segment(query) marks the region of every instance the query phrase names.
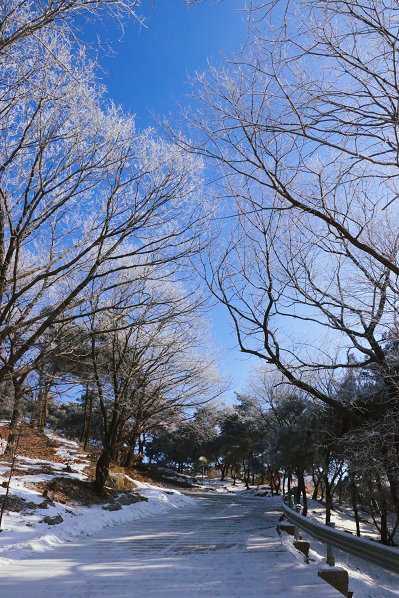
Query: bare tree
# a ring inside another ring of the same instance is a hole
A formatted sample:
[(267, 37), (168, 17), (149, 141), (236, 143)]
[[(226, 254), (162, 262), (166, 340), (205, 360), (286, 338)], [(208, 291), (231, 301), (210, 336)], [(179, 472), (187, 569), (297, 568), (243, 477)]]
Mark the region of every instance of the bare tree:
[(1, 29), (0, 48), (0, 53), (5, 51), (22, 40), (38, 34), (45, 29), (55, 31), (64, 31), (75, 37), (78, 32), (74, 20), (78, 17), (89, 19), (97, 18), (101, 20), (105, 16), (110, 16), (120, 21), (125, 17), (130, 15), (137, 17), (135, 9), (139, 4), (138, 0), (48, 0), (38, 2), (19, 0), (10, 0), (3, 3), (0, 10)]
[[(213, 293), (228, 307), (235, 325), (240, 349), (276, 365), (289, 382), (340, 411), (358, 425), (396, 406), (399, 396), (396, 368), (385, 347), (397, 336), (398, 219), (397, 214), (398, 141), (396, 111), (397, 83), (396, 72), (397, 4), (362, 2), (304, 2), (275, 11), (276, 3), (261, 3), (270, 18), (253, 25), (252, 42), (223, 68), (213, 68), (193, 79), (193, 109), (184, 114), (193, 136), (190, 144), (175, 135), (177, 143), (216, 162), (220, 170), (220, 192), (229, 198), (227, 208), (234, 219), (231, 229), (223, 231), (213, 254), (204, 258), (206, 278)], [(338, 400), (331, 391), (343, 372), (375, 363), (382, 374), (387, 391), (383, 403), (375, 403), (372, 396), (362, 405)]]
[(97, 465), (96, 484), (101, 492), (106, 481), (111, 460), (118, 461), (122, 458), (125, 466), (130, 466), (137, 440), (141, 446), (143, 434), (187, 409), (203, 403), (220, 394), (222, 387), (215, 368), (215, 358), (210, 358), (201, 313), (203, 309), (203, 298), (192, 291), (188, 291), (176, 281), (172, 268), (144, 265), (141, 270), (136, 270), (136, 279), (132, 282), (125, 273), (119, 274), (118, 285), (114, 275), (105, 279), (108, 284), (91, 285), (88, 299), (91, 305), (90, 314), (83, 319), (91, 346), (91, 366), (87, 371), (86, 381), (96, 388), (103, 418), (103, 449)]
[[(137, 133), (133, 119), (102, 99), (102, 89), (96, 85), (93, 64), (82, 54), (75, 54), (70, 42), (61, 35), (44, 32), (40, 40), (32, 37), (14, 55), (19, 68), (3, 70), (4, 89), (9, 88), (13, 95), (12, 101), (4, 105), (3, 132), (1, 140), (2, 165), (0, 169), (0, 285), (1, 358), (0, 379), (5, 380), (24, 375), (38, 366), (47, 350), (44, 333), (52, 326), (64, 324), (83, 315), (81, 293), (91, 282), (103, 279), (112, 272), (127, 272), (133, 279), (144, 255), (149, 264), (180, 263), (197, 250), (206, 212), (199, 196), (201, 164), (196, 160), (187, 160), (175, 147), (156, 139), (151, 131)], [(24, 85), (15, 92), (12, 85), (14, 73), (19, 82), (23, 79), (20, 70), (27, 69)], [(36, 61), (41, 66), (32, 72), (29, 65)]]

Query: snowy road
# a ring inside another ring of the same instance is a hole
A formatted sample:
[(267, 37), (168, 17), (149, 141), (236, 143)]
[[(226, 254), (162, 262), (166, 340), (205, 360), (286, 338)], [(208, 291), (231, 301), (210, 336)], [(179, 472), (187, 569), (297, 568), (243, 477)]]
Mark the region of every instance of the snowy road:
[(314, 596), (318, 598), (342, 598), (341, 594), (320, 579), (301, 562), (281, 546), (276, 530), (280, 513), (276, 499), (264, 499), (226, 494), (197, 494), (198, 499), (193, 507), (184, 507), (169, 513), (106, 529), (94, 536), (61, 546), (42, 554), (33, 554), (30, 558), (1, 567), (0, 586), (1, 598), (233, 598), (261, 598), (265, 597), (294, 598)]

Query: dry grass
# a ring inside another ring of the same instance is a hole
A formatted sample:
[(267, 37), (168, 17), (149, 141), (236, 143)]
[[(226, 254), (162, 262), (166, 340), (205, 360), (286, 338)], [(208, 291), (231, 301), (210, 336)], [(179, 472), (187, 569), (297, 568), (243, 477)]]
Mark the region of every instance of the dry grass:
[[(18, 457), (25, 457), (56, 462), (63, 462), (62, 458), (57, 455), (55, 450), (59, 445), (54, 441), (50, 439), (43, 433), (24, 424), (20, 440), (19, 438), (18, 453)], [(9, 428), (4, 426), (0, 426), (0, 438), (7, 440), (11, 432)], [(3, 460), (7, 460), (7, 456), (3, 455)]]

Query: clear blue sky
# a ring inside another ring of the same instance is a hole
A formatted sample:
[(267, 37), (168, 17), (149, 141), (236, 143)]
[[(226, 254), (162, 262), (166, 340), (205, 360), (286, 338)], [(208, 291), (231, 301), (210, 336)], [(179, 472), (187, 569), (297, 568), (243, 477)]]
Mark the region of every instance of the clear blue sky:
[[(209, 59), (213, 64), (222, 60), (221, 52), (230, 55), (239, 51), (246, 39), (247, 31), (245, 16), (238, 11), (244, 7), (244, 0), (224, 0), (214, 5), (209, 1), (187, 8), (184, 2), (177, 0), (154, 0), (154, 7), (152, 11), (152, 0), (144, 0), (137, 12), (146, 16), (146, 27), (142, 27), (131, 19), (127, 22), (124, 35), (121, 41), (113, 46), (115, 55), (101, 59), (101, 64), (106, 72), (105, 83), (114, 102), (136, 116), (136, 122), (139, 129), (155, 124), (152, 117), (153, 112), (158, 116), (178, 114), (177, 102), (185, 104), (188, 91), (187, 76), (198, 70), (207, 70)], [(220, 306), (211, 311), (212, 329), (216, 345), (222, 353), (225, 370), (233, 376), (235, 390), (243, 390), (249, 368), (256, 362), (242, 355), (236, 347), (236, 342), (226, 309)], [(102, 37), (116, 38), (116, 33), (112, 29), (102, 33)]]
[[(246, 37), (245, 16), (236, 9), (244, 7), (244, 0), (225, 0), (213, 6), (210, 0), (188, 8), (184, 2), (177, 0), (154, 0), (154, 7), (152, 11), (152, 0), (143, 0), (142, 5), (137, 12), (144, 15), (146, 27), (142, 27), (133, 19), (127, 20), (125, 33), (120, 42), (113, 45), (115, 56), (101, 60), (101, 64), (107, 71), (106, 83), (111, 96), (115, 102), (137, 115), (137, 124), (139, 128), (153, 124), (151, 112), (161, 115), (176, 112), (176, 101), (183, 101), (185, 95), (189, 90), (187, 83), (187, 74), (192, 74), (197, 70), (206, 70), (209, 60), (220, 61), (222, 51), (228, 54), (239, 51)], [(111, 30), (109, 34), (115, 40), (115, 33)], [(100, 32), (103, 38), (108, 34)]]

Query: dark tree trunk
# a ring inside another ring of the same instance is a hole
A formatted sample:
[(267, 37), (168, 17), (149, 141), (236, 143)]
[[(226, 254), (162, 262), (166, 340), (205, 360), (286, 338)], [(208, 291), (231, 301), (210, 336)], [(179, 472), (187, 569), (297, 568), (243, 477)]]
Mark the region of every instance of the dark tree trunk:
[(221, 481), (224, 481), (225, 477), (225, 468), (223, 464), (222, 463), (221, 470)]
[(85, 450), (90, 439), (90, 432), (92, 419), (93, 405), (93, 391), (87, 387), (86, 389), (85, 404), (85, 409), (84, 424), (81, 441), (84, 443), (84, 448)]
[(103, 491), (108, 475), (113, 453), (117, 444), (117, 437), (120, 424), (120, 417), (118, 414), (117, 405), (116, 405), (113, 413), (111, 422), (104, 436), (104, 448), (98, 460), (96, 468), (96, 477), (95, 484), (97, 492), (101, 494)]
[(5, 452), (6, 455), (12, 454), (12, 448), (14, 444), (15, 440), (16, 428), (18, 423), (21, 419), (21, 415), (22, 399), (24, 392), (24, 383), (26, 376), (20, 377), (22, 378), (12, 380), (13, 385), (14, 389), (14, 394), (13, 411), (10, 426), (10, 433), (8, 437), (7, 446)]
[(224, 464), (222, 464), (221, 469), (221, 481), (225, 481), (224, 480), (228, 473), (229, 467), (230, 467), (228, 463)]
[(249, 469), (247, 473), (247, 471), (245, 465), (245, 461), (243, 461), (244, 475), (243, 473), (244, 478), (244, 482), (247, 490), (249, 490)]
[(23, 395), (24, 387), (24, 383), (25, 377), (22, 379), (12, 379), (14, 390), (14, 396), (13, 409), (10, 427), (11, 427), (12, 433), (14, 435), (17, 422), (20, 420), (21, 414), (22, 399)]
[(315, 500), (317, 500), (318, 495), (318, 491), (320, 482), (320, 480), (321, 479), (317, 478), (316, 483), (313, 476), (314, 490), (312, 495), (312, 499)]
[(326, 499), (326, 516), (325, 523), (329, 523), (331, 520), (331, 512), (333, 508), (333, 497), (331, 491), (331, 486), (328, 479), (327, 474), (324, 474), (324, 480)]
[(342, 503), (342, 475), (339, 480), (339, 489), (338, 504), (341, 505)]
[(304, 471), (302, 470), (297, 470), (298, 486), (298, 498), (300, 502), (300, 497), (302, 493), (303, 501), (303, 515), (306, 516), (307, 514), (308, 507), (306, 489), (304, 477)]
[(48, 404), (50, 396), (50, 391), (51, 387), (49, 383), (46, 383), (42, 395), (39, 402), (38, 423), (38, 428), (42, 433), (47, 426), (48, 408)]
[(356, 533), (359, 538), (360, 536), (360, 524), (358, 508), (357, 493), (357, 488), (355, 483), (352, 479), (350, 483), (351, 497), (352, 507), (354, 512), (356, 525)]
[(95, 483), (96, 489), (98, 493), (102, 493), (104, 489), (105, 484), (108, 477), (111, 460), (111, 450), (104, 449), (101, 454), (97, 462), (96, 469), (96, 478)]
[(279, 470), (276, 470), (274, 477), (273, 475), (274, 481), (274, 486), (276, 495), (278, 496), (280, 491), (280, 487), (281, 481), (280, 474)]
[(382, 544), (387, 545), (389, 544), (388, 524), (387, 513), (387, 508), (386, 499), (383, 488), (381, 482), (378, 482), (377, 486), (379, 493), (379, 504), (380, 522), (380, 526), (381, 540)]

